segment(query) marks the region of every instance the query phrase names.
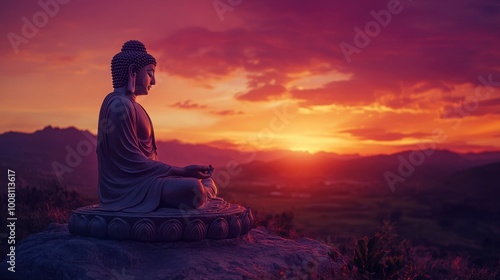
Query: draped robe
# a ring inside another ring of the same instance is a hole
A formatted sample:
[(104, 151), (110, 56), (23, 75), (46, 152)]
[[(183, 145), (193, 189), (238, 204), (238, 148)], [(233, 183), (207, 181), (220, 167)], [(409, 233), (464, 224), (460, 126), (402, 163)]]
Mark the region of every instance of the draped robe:
[(140, 104), (136, 102), (134, 96), (113, 92), (108, 95), (103, 101), (99, 115), (97, 147), (98, 169), (98, 179), (99, 209), (110, 211), (134, 212), (143, 213), (155, 210), (159, 206), (163, 186), (167, 184), (170, 165), (157, 161), (157, 155), (152, 122), (147, 113)]

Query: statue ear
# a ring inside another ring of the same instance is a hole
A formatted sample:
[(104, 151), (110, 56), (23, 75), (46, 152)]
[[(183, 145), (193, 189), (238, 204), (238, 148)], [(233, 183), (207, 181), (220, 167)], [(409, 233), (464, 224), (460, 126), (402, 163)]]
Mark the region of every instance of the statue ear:
[(128, 69), (128, 72), (129, 78), (135, 78), (137, 74), (139, 71), (138, 66), (135, 64), (131, 64)]
[(128, 72), (128, 77), (127, 92), (131, 94), (134, 94), (135, 92), (135, 87), (136, 77), (138, 72), (138, 68), (137, 65), (133, 64), (132, 63), (129, 67)]

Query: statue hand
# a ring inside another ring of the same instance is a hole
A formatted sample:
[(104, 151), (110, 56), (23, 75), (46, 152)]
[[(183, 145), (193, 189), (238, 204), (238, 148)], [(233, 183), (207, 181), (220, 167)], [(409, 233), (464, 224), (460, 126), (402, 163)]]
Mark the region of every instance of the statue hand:
[(185, 177), (193, 177), (199, 179), (204, 179), (209, 178), (212, 176), (209, 172), (210, 168), (208, 166), (200, 165), (188, 165), (190, 166), (186, 166), (183, 168)]

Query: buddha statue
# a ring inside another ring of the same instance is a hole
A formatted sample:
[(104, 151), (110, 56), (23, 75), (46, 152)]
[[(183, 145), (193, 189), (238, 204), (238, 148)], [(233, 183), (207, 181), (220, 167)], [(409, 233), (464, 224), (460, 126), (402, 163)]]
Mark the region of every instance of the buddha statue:
[(235, 204), (231, 204), (217, 196), (218, 190), (211, 176), (214, 168), (210, 165), (189, 165), (182, 168), (158, 161), (153, 124), (147, 112), (137, 101), (138, 95), (147, 95), (156, 82), (155, 75), (156, 59), (146, 51), (146, 46), (137, 40), (126, 41), (119, 53), (112, 58), (111, 68), (113, 91), (104, 98), (99, 115), (97, 143), (98, 177), (98, 188), (99, 204), (80, 207), (74, 211), (69, 220), (68, 227), (71, 234), (105, 239), (128, 240), (147, 242), (168, 242), (180, 240), (222, 239), (235, 238), (248, 232), (253, 226), (253, 217), (250, 209)]
[(150, 212), (160, 207), (179, 208), (199, 208), (209, 199), (214, 198), (217, 194), (217, 188), (211, 177), (211, 170), (209, 166), (201, 165), (191, 165), (184, 167), (173, 166), (157, 160), (157, 149), (152, 121), (146, 111), (136, 100), (138, 95), (147, 95), (156, 82), (155, 75), (156, 59), (146, 51), (145, 45), (138, 41), (132, 40), (125, 43), (120, 52), (113, 57), (111, 64), (112, 79), (114, 90), (104, 98), (100, 111), (98, 126), (98, 144), (97, 148), (98, 162), (98, 188), (100, 208), (112, 211), (135, 212)]

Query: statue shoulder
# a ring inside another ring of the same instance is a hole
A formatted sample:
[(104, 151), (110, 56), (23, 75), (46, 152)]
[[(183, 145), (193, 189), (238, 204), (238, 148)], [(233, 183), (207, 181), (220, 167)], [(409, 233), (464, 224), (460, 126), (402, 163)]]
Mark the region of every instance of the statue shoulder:
[(134, 103), (131, 99), (126, 96), (122, 95), (123, 94), (109, 93), (105, 98), (102, 104), (100, 114), (100, 119), (104, 118), (109, 119), (113, 119), (118, 118), (122, 120), (126, 118), (135, 118), (135, 108)]
[(106, 96), (106, 97), (103, 102), (103, 107), (111, 108), (112, 109), (121, 108), (125, 107), (126, 108), (133, 109), (134, 107), (134, 103), (131, 99), (126, 96), (125, 96), (121, 94), (111, 93)]

